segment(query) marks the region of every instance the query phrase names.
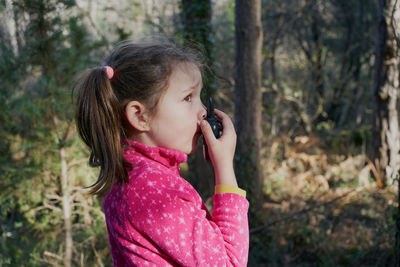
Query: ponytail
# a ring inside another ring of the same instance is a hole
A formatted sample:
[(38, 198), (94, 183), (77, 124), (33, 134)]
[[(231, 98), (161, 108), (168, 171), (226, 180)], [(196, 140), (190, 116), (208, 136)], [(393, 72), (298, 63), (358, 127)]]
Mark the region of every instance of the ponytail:
[(162, 94), (168, 87), (168, 82), (171, 74), (178, 63), (192, 63), (201, 69), (201, 62), (196, 55), (189, 51), (180, 50), (173, 44), (164, 41), (160, 43), (140, 43), (124, 42), (112, 50), (110, 54), (102, 61), (109, 66), (92, 69), (85, 73), (83, 79), (78, 79), (79, 84), (73, 87), (78, 90), (77, 103), (76, 122), (79, 135), (90, 150), (89, 166), (101, 168), (97, 181), (91, 187), (90, 193), (102, 197), (108, 194), (115, 182), (128, 183), (128, 172), (132, 169), (132, 165), (124, 158), (121, 140), (126, 139), (133, 129), (124, 114), (124, 105), (133, 100), (139, 101), (145, 105), (150, 115), (154, 115), (157, 111), (156, 107)]
[(128, 170), (132, 166), (124, 157), (121, 143), (121, 139), (125, 137), (122, 121), (123, 112), (120, 103), (113, 90), (105, 68), (96, 68), (88, 71), (85, 78), (78, 88), (76, 122), (79, 135), (90, 150), (89, 166), (96, 167), (100, 166), (100, 172), (97, 181), (87, 188), (93, 187), (89, 193), (103, 197), (108, 194), (114, 184), (116, 179), (121, 182), (128, 182)]

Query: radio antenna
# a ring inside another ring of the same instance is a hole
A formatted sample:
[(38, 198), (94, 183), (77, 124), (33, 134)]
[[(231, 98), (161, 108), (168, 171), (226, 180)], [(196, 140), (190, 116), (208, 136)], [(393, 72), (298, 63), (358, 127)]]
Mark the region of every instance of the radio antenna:
[(208, 100), (207, 113), (207, 117), (212, 118), (214, 117), (214, 107), (212, 99), (212, 98), (211, 96)]

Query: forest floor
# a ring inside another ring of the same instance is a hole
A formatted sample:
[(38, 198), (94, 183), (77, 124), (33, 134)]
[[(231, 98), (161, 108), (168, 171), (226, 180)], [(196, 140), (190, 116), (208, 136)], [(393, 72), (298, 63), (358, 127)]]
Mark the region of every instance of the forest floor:
[(270, 149), (266, 151), (270, 156), (264, 161), (264, 185), (265, 201), (257, 215), (262, 224), (250, 227), (250, 245), (249, 266), (394, 266), (393, 248), (395, 241), (395, 214), (397, 207), (397, 190), (393, 187), (379, 188), (370, 175), (371, 165), (364, 154), (354, 155), (344, 155), (327, 151), (317, 138), (301, 137), (290, 142), (278, 140), (269, 145)]

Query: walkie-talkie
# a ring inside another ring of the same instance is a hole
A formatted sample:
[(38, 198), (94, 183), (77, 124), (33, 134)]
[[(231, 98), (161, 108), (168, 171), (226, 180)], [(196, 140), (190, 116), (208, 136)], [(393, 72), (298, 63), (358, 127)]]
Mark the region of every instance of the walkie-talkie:
[[(217, 139), (221, 137), (222, 135), (223, 127), (222, 122), (217, 119), (216, 118), (214, 114), (214, 107), (212, 98), (211, 96), (208, 100), (207, 111), (207, 115), (206, 119), (210, 125), (212, 130), (214, 134)], [(205, 140), (203, 136), (204, 156), (206, 160), (206, 161), (210, 161), (210, 158), (208, 152), (208, 148)]]

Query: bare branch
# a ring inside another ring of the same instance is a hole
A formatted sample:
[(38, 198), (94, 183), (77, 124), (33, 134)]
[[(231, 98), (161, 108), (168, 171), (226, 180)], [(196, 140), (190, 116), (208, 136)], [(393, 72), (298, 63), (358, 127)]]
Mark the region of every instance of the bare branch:
[(87, 228), (88, 226), (84, 224), (80, 223), (74, 223), (72, 226), (72, 228), (80, 229), (81, 228)]
[(45, 202), (44, 205), (40, 206), (30, 210), (29, 212), (34, 213), (41, 210), (45, 209), (49, 209), (54, 211), (57, 212), (62, 213), (62, 210), (59, 208), (49, 204), (50, 203)]
[(250, 229), (250, 234), (253, 234), (261, 231), (266, 229), (272, 225), (281, 222), (289, 220), (296, 216), (306, 213), (313, 210), (314, 209), (322, 206), (326, 206), (330, 205), (334, 203), (338, 200), (346, 197), (352, 194), (353, 193), (357, 193), (364, 190), (367, 186), (363, 186), (349, 191), (329, 201), (318, 204), (313, 205), (310, 207), (303, 209), (302, 210), (293, 212), (284, 217), (274, 220), (266, 224)]
[(87, 213), (77, 210), (75, 210), (71, 212), (73, 213), (71, 214), (75, 215), (79, 215), (86, 216), (87, 214)]
[[(59, 195), (55, 194), (45, 194), (45, 197), (49, 199), (53, 199), (58, 200), (56, 202), (58, 202), (62, 200), (62, 199)], [(51, 202), (55, 202), (54, 200), (51, 200), (53, 201), (49, 201)]]
[(57, 212), (63, 213), (61, 212), (63, 211), (59, 208), (49, 204), (50, 203), (44, 202), (44, 207), (54, 211)]
[(71, 199), (76, 199), (77, 195), (78, 196), (86, 195), (87, 194), (87, 190), (81, 187), (77, 187), (75, 186), (71, 188)]
[(396, 11), (397, 7), (398, 0), (395, 0), (395, 2), (393, 6), (391, 15), (390, 20), (390, 25), (391, 25), (394, 37), (395, 40), (397, 44), (397, 47), (400, 47), (400, 40), (398, 34), (397, 36), (397, 31), (396, 31), (398, 27), (395, 25), (394, 24), (394, 15)]
[(98, 253), (95, 247), (94, 241), (93, 239), (91, 243), (92, 247), (92, 248), (96, 256), (96, 258), (100, 267), (104, 267), (104, 265), (102, 261), (101, 262), (101, 257)]
[[(104, 214), (100, 209), (93, 207), (90, 206), (86, 204), (82, 203), (74, 203), (73, 202), (72, 207), (79, 207), (93, 211), (94, 211), (100, 215), (105, 219)], [(75, 211), (73, 212), (77, 212), (79, 211)]]
[(47, 251), (44, 252), (44, 256), (45, 256), (57, 259), (58, 260), (63, 261), (63, 258), (60, 256), (54, 253)]
[(34, 259), (40, 262), (48, 264), (51, 266), (56, 266), (58, 265), (57, 262), (49, 261), (46, 259), (41, 258), (34, 255), (33, 254)]
[(67, 166), (68, 170), (77, 165), (79, 165), (87, 161), (87, 159), (86, 158), (82, 158), (84, 159), (75, 160), (67, 164)]

